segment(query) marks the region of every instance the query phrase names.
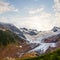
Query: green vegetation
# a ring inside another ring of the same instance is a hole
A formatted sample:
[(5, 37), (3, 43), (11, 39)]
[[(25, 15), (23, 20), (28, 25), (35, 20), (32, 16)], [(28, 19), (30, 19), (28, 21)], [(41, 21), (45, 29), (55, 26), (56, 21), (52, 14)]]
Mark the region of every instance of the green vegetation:
[(16, 43), (20, 41), (20, 42), (24, 41), (21, 39), (15, 34), (8, 30), (5, 31), (1, 30), (0, 31), (0, 46), (5, 46), (11, 43)]
[(60, 60), (60, 49), (57, 49), (56, 51), (46, 54), (42, 55), (38, 57), (27, 59), (24, 60)]

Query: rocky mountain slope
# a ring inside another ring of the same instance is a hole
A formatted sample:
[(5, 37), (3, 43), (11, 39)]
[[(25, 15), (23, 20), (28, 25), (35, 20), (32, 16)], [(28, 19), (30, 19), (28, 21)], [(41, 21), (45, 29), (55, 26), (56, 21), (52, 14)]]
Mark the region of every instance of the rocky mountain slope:
[(21, 38), (26, 39), (22, 32), (15, 26), (13, 24), (5, 23), (0, 23), (0, 27), (6, 29), (8, 29), (16, 34)]

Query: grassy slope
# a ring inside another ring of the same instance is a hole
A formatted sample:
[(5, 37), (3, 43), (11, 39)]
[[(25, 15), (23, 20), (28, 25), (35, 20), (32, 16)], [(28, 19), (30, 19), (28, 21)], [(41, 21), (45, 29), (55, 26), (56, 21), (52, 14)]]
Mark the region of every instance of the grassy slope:
[(24, 60), (60, 60), (60, 49), (58, 49), (53, 52), (46, 54), (43, 55), (38, 57), (26, 59)]

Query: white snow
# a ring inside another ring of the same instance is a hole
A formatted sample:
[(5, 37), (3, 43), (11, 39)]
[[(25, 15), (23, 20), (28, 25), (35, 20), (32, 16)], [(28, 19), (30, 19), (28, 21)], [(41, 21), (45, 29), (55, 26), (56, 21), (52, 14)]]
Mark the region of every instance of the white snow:
[(43, 51), (43, 53), (50, 47), (56, 47), (56, 43), (41, 43), (41, 45), (40, 45), (34, 49), (33, 49), (28, 52), (37, 51), (41, 51), (39, 52)]
[(18, 47), (22, 48), (22, 46), (20, 46)]
[(52, 36), (60, 34), (60, 29), (57, 29), (59, 30), (55, 32), (53, 31), (42, 31), (40, 32), (36, 35), (32, 36), (28, 34), (24, 34), (27, 39), (27, 41), (29, 41), (31, 43), (35, 43), (40, 44), (40, 45), (33, 49), (28, 52), (37, 51), (38, 51), (42, 52), (43, 50), (43, 54), (49, 47), (56, 47), (56, 43), (45, 43), (44, 40), (45, 38), (52, 37)]

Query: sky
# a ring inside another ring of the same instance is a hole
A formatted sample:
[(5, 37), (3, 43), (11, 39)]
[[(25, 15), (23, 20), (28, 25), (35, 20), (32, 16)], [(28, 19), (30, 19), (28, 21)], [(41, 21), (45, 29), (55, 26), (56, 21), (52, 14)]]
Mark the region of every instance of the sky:
[(9, 23), (11, 23), (15, 25), (19, 28), (23, 28), (24, 27), (32, 29), (36, 29), (40, 31), (41, 29), (41, 31), (48, 30), (52, 29), (54, 26), (60, 27), (60, 0), (0, 0), (0, 22)]

